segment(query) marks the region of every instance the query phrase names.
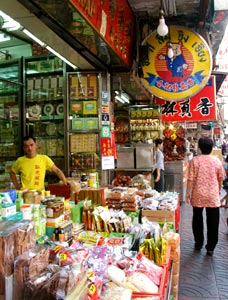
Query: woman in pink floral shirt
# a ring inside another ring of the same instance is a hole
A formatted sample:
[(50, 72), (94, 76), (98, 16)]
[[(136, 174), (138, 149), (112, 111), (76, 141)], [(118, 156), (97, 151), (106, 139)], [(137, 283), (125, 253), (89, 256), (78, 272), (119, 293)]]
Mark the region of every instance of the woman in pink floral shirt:
[(188, 177), (186, 195), (186, 202), (192, 205), (193, 211), (192, 227), (195, 243), (195, 249), (199, 250), (203, 247), (204, 241), (204, 234), (203, 209), (206, 208), (207, 239), (207, 243), (205, 247), (207, 250), (207, 255), (212, 255), (218, 241), (219, 220), (220, 216), (219, 212), (219, 208), (221, 204), (220, 199), (220, 192), (225, 175), (224, 169), (221, 161), (215, 156), (211, 155), (213, 147), (213, 140), (208, 137), (201, 137), (198, 142), (199, 149), (201, 150), (201, 155), (196, 156), (190, 161), (188, 171)]

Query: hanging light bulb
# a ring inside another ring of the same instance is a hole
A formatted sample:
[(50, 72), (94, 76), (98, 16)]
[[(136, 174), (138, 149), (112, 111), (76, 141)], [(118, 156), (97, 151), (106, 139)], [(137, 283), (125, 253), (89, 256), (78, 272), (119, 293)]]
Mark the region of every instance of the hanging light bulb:
[(169, 58), (173, 58), (174, 55), (172, 47), (172, 43), (170, 41), (168, 44), (168, 56)]
[(164, 15), (164, 11), (161, 9), (160, 8), (159, 19), (159, 24), (157, 28), (157, 33), (161, 36), (166, 36), (168, 33), (168, 27), (165, 23)]

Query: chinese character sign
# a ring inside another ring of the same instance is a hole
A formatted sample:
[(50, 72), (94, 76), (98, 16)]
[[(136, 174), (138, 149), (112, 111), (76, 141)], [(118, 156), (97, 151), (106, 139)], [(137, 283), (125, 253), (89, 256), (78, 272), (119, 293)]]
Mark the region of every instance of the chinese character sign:
[[(143, 46), (147, 47), (147, 51), (148, 55), (144, 57), (140, 62), (142, 66), (143, 75), (141, 79), (140, 79), (145, 88), (157, 97), (171, 101), (175, 101), (188, 98), (198, 93), (207, 83), (211, 73), (212, 65), (212, 58), (210, 49), (202, 37), (190, 30), (183, 27), (174, 26), (170, 26), (168, 35), (164, 37), (159, 36), (156, 31), (147, 37), (143, 42)], [(184, 104), (184, 109), (187, 109), (188, 103)], [(172, 50), (172, 53), (169, 52), (171, 46)]]
[(176, 101), (169, 101), (157, 98), (155, 102), (161, 106), (162, 122), (172, 122), (176, 121), (181, 122), (207, 121), (212, 121), (216, 120), (215, 85), (215, 77), (211, 76), (207, 84), (199, 93), (192, 97), (187, 99)]

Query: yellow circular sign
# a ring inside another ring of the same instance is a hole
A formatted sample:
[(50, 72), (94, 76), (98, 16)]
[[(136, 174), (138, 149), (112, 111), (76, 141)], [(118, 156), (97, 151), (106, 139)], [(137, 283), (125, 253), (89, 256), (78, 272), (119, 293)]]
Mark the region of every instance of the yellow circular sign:
[(140, 78), (141, 82), (146, 89), (154, 95), (160, 98), (171, 101), (186, 99), (196, 94), (207, 84), (212, 68), (212, 57), (210, 49), (205, 40), (198, 34), (184, 27), (170, 26), (168, 35), (163, 37), (158, 35), (156, 32), (151, 33), (142, 43), (143, 48), (146, 48), (148, 55), (144, 55), (142, 60), (140, 61), (144, 77)]

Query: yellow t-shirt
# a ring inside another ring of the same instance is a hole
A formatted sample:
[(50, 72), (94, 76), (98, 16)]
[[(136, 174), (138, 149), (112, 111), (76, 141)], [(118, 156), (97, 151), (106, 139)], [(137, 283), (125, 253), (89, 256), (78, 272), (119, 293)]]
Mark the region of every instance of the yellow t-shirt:
[(47, 170), (51, 172), (52, 166), (53, 168), (54, 163), (48, 156), (44, 155), (37, 154), (34, 158), (28, 158), (25, 156), (19, 157), (15, 162), (12, 167), (12, 171), (16, 174), (20, 174), (21, 181), (22, 187), (21, 185), (21, 189), (25, 189), (41, 191), (45, 189), (44, 185), (45, 175)]

